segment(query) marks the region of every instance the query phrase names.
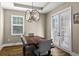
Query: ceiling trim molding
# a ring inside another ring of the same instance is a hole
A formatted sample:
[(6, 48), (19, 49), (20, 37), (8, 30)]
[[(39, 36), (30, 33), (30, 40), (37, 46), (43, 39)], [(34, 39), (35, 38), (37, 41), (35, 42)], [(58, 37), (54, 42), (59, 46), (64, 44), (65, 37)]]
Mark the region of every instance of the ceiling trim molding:
[(47, 2), (44, 6), (43, 8), (47, 6), (47, 5), (51, 3), (49, 2)]
[[(32, 6), (20, 4), (18, 3), (14, 3), (14, 6), (17, 7), (28, 8), (32, 9)], [(44, 8), (42, 7), (37, 7), (33, 6), (34, 9), (37, 9), (42, 10)]]

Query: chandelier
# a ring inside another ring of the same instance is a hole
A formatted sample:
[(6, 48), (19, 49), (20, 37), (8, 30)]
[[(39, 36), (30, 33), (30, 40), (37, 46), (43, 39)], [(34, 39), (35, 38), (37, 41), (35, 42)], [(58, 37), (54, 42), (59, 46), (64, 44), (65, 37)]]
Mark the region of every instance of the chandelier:
[(35, 21), (35, 22), (39, 21), (40, 15), (38, 14), (40, 14), (37, 9), (34, 9), (33, 6), (33, 1), (32, 4), (32, 10), (30, 11), (31, 10), (26, 10), (25, 15), (25, 17), (26, 21), (30, 22)]

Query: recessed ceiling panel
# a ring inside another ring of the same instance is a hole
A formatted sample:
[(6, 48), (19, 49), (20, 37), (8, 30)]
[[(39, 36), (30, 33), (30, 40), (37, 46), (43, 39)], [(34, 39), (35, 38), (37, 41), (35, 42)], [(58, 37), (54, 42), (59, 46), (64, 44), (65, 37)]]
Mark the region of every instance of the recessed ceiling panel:
[[(38, 7), (43, 7), (49, 2), (33, 2), (33, 6)], [(26, 5), (32, 6), (32, 2), (14, 2), (16, 3)]]
[[(54, 9), (60, 5), (64, 3), (65, 2), (34, 2), (33, 6), (36, 7), (41, 8), (43, 9), (39, 10), (40, 13), (44, 13), (44, 14), (49, 12)], [(27, 5), (31, 7), (31, 8), (27, 8), (29, 9), (33, 9), (32, 8), (32, 2), (1, 2), (1, 6), (5, 9), (10, 9), (15, 10), (26, 11), (28, 9), (26, 8), (22, 7), (18, 7), (14, 6), (14, 3), (21, 4), (25, 6), (27, 6)]]

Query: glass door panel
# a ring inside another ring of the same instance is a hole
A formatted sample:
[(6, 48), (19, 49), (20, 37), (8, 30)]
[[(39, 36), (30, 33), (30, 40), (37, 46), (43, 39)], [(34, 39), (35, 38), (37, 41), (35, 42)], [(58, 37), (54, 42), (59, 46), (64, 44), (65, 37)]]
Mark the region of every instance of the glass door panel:
[(54, 44), (58, 46), (59, 46), (59, 42), (60, 38), (59, 35), (60, 37), (60, 22), (59, 15), (55, 15), (57, 16), (54, 16), (52, 20), (53, 20), (53, 27), (54, 31), (53, 32), (54, 40)]

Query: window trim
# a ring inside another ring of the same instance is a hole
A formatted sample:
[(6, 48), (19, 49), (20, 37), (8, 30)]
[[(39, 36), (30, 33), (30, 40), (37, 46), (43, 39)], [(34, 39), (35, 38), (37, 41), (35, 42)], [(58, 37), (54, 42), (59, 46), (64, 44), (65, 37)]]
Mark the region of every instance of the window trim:
[[(24, 16), (16, 15), (11, 15), (11, 35), (24, 35)], [(23, 26), (23, 33), (18, 34), (14, 34), (13, 31), (13, 25), (14, 27), (13, 21), (13, 17), (22, 17), (23, 19), (23, 25), (17, 25), (19, 24), (16, 25), (15, 23), (15, 26)]]

